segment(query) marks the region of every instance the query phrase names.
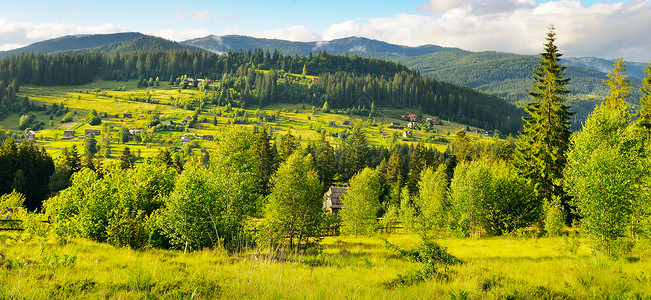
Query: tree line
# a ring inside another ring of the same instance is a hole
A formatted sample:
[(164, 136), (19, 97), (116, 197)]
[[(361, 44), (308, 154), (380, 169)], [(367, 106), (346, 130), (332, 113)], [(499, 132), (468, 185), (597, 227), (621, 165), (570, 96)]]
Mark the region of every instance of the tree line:
[[(50, 85), (74, 85), (87, 83), (99, 78), (109, 80), (138, 79), (142, 82), (150, 78), (169, 78), (171, 83), (176, 83), (175, 79), (185, 75), (195, 78), (210, 78), (218, 84), (205, 89), (205, 98), (212, 98), (213, 104), (224, 105), (231, 102), (242, 107), (258, 104), (261, 108), (270, 103), (307, 103), (320, 108), (326, 101), (332, 109), (346, 109), (354, 106), (370, 109), (371, 105), (400, 108), (436, 115), (442, 118), (505, 133), (516, 133), (521, 127), (522, 110), (506, 103), (497, 97), (467, 88), (441, 82), (407, 69), (403, 64), (371, 58), (362, 58), (355, 56), (330, 55), (325, 52), (306, 56), (287, 56), (275, 51), (271, 54), (258, 49), (254, 51), (230, 52), (220, 55), (198, 51), (182, 50), (117, 53), (113, 55), (102, 53), (61, 53), (52, 55), (30, 54), (13, 55), (0, 60), (0, 88), (5, 81), (5, 96), (0, 105), (5, 108), (10, 108), (16, 104), (15, 94), (21, 84)], [(316, 76), (313, 80), (304, 76)]]

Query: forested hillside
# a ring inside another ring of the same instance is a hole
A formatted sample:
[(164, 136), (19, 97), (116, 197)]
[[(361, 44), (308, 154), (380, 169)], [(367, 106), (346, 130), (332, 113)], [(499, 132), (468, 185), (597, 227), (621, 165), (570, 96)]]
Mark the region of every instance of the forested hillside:
[(51, 53), (71, 51), (78, 51), (82, 49), (89, 49), (99, 47), (110, 44), (131, 41), (144, 35), (137, 32), (128, 32), (126, 33), (103, 34), (85, 35), (78, 35), (66, 36), (54, 39), (38, 42), (27, 46), (12, 50), (6, 51), (0, 51), (0, 58), (8, 55), (24, 53)]
[[(362, 113), (375, 106), (404, 108), (436, 115), (442, 118), (492, 130), (496, 129), (506, 133), (515, 133), (520, 129), (523, 111), (508, 104), (498, 97), (463, 87), (437, 81), (409, 70), (405, 65), (379, 59), (332, 55), (322, 52), (315, 55), (299, 56), (282, 55), (278, 50), (272, 53), (259, 50), (232, 52), (220, 55), (190, 50), (134, 52), (109, 54), (96, 52), (79, 54), (72, 53), (51, 55), (29, 54), (8, 57), (0, 61), (0, 83), (7, 85), (13, 82), (15, 86), (22, 84), (47, 85), (76, 85), (90, 82), (96, 79), (115, 80), (158, 78), (173, 81), (183, 75), (192, 78), (206, 78), (219, 81), (219, 87), (213, 90), (209, 97), (216, 103), (233, 102), (243, 107), (253, 104), (263, 106), (272, 103), (307, 103), (320, 108), (327, 102), (330, 108), (341, 109), (354, 108)], [(17, 100), (14, 92), (9, 91), (3, 100), (3, 106), (13, 109)], [(299, 76), (285, 76), (289, 73), (303, 74)], [(306, 81), (308, 75), (313, 76)]]
[(250, 49), (277, 50), (283, 54), (288, 55), (306, 55), (323, 51), (332, 54), (354, 54), (365, 57), (369, 56), (371, 57), (389, 59), (400, 57), (408, 57), (448, 50), (459, 50), (456, 48), (447, 48), (434, 45), (425, 45), (417, 47), (411, 47), (391, 44), (376, 40), (360, 37), (351, 37), (319, 42), (297, 42), (275, 39), (267, 39), (236, 35), (219, 36), (211, 35), (201, 38), (193, 39), (182, 42), (183, 44), (197, 47), (217, 53), (225, 53), (229, 51), (238, 51), (241, 49), (245, 51)]

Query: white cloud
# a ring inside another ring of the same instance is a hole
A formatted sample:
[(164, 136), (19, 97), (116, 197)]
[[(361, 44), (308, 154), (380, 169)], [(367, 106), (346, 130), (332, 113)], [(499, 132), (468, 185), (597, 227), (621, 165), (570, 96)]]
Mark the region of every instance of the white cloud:
[(321, 40), (321, 33), (310, 29), (307, 26), (301, 25), (291, 27), (282, 29), (281, 29), (250, 33), (251, 36), (262, 38), (276, 39), (280, 39), (294, 41), (314, 41)]
[(537, 5), (534, 0), (501, 0), (489, 1), (433, 0), (420, 8), (437, 14), (412, 15), (404, 13), (385, 18), (373, 18), (366, 20), (351, 20), (332, 25), (322, 33), (323, 40), (329, 40), (351, 36), (362, 36), (398, 44), (414, 46), (428, 44), (456, 47), (474, 51), (491, 50), (532, 54), (540, 52), (549, 25), (553, 24), (557, 27), (559, 49), (567, 56), (593, 56), (610, 58), (623, 57), (627, 60), (642, 61), (651, 61), (651, 17), (651, 0), (633, 0), (627, 3), (602, 3), (587, 7), (579, 1), (559, 0)]
[(196, 38), (203, 37), (210, 35), (212, 33), (208, 29), (204, 28), (188, 28), (184, 30), (172, 29), (163, 29), (151, 32), (145, 33), (151, 35), (160, 37), (174, 41), (184, 41), (190, 39)]
[(174, 19), (178, 20), (181, 19), (189, 19), (205, 23), (217, 17), (215, 15), (208, 10), (182, 10), (177, 8), (174, 15)]
[(89, 26), (73, 25), (62, 23), (43, 23), (37, 24), (29, 22), (27, 23), (14, 22), (4, 18), (0, 18), (0, 50), (8, 50), (18, 48), (35, 42), (67, 35), (82, 34), (90, 34), (111, 33), (123, 31), (122, 27), (109, 23), (97, 26)]

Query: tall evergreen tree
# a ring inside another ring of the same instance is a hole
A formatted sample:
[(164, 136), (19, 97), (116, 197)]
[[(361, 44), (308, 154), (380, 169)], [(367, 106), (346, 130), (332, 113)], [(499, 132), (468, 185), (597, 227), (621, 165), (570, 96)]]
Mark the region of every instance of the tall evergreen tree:
[[(566, 152), (569, 147), (571, 113), (569, 105), (563, 104), (568, 100), (563, 96), (570, 92), (565, 88), (569, 81), (562, 72), (566, 69), (559, 62), (562, 55), (555, 44), (556, 38), (555, 28), (552, 26), (546, 37), (547, 42), (544, 46), (544, 52), (540, 54), (542, 60), (534, 70), (532, 78), (536, 83), (532, 86), (535, 91), (528, 93), (535, 100), (526, 106), (529, 116), (523, 118), (525, 124), (518, 141), (514, 163), (520, 173), (534, 184), (537, 194), (545, 203), (560, 202), (566, 212), (569, 212), (569, 201), (561, 185), (562, 173), (566, 163)], [(569, 215), (566, 221), (570, 220)]]
[(260, 174), (259, 191), (262, 195), (267, 195), (270, 193), (269, 186), (269, 181), (271, 177), (274, 173), (276, 169), (276, 165), (275, 163), (276, 159), (270, 143), (270, 138), (266, 127), (262, 127), (257, 135), (256, 140), (256, 153), (258, 157), (259, 161), (259, 166), (258, 164)]
[(361, 131), (361, 124), (356, 124), (352, 134), (346, 139), (343, 156), (344, 162), (343, 178), (341, 179), (347, 180), (363, 169), (368, 166), (368, 155), (370, 151), (365, 134)]

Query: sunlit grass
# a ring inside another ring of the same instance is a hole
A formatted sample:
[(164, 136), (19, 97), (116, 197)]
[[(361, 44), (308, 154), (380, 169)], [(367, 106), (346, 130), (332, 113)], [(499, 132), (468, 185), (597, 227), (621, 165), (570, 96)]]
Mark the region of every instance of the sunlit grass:
[[(48, 116), (43, 112), (36, 112), (37, 120), (45, 122), (45, 127), (37, 132), (37, 138), (43, 139), (41, 144), (55, 153), (77, 141), (62, 139), (64, 129), (76, 129), (76, 135), (82, 135), (85, 128), (101, 128), (87, 125), (82, 121), (91, 109), (110, 114), (108, 118), (103, 118), (103, 123), (112, 126), (116, 130), (121, 127), (132, 129), (146, 129), (150, 111), (159, 115), (164, 122), (173, 120), (179, 122), (186, 117), (192, 115), (194, 111), (168, 105), (172, 98), (182, 101), (201, 98), (201, 93), (194, 89), (181, 89), (167, 86), (166, 82), (161, 82), (161, 86), (150, 88), (136, 88), (137, 80), (132, 80), (124, 82), (99, 81), (77, 86), (21, 86), (19, 96), (27, 97), (38, 105), (45, 104), (62, 103), (76, 114), (71, 122), (60, 123), (61, 116), (54, 117), (51, 124)], [(320, 112), (317, 108), (314, 112), (310, 104), (271, 104), (260, 110), (269, 113), (280, 112), (280, 117), (274, 122), (261, 124), (273, 127), (272, 133), (277, 136), (285, 134), (289, 131), (304, 144), (318, 139), (320, 135), (316, 130), (324, 130), (330, 135), (329, 140), (333, 146), (337, 146), (339, 134), (352, 131), (354, 124), (367, 121), (369, 117)], [(389, 123), (400, 122), (404, 127), (408, 122), (399, 117), (412, 112), (407, 110), (393, 109), (378, 109), (372, 119), (377, 126), (367, 126), (363, 128), (369, 144), (376, 146), (390, 147), (395, 143), (413, 144), (424, 141), (431, 137), (450, 139), (449, 135), (466, 126), (458, 123), (443, 121), (444, 125), (435, 125), (436, 133), (427, 133), (423, 131), (414, 131), (412, 138), (402, 138), (403, 129), (390, 128)], [(224, 116), (225, 108), (207, 104), (205, 111), (200, 113), (199, 117), (205, 117), (208, 121), (189, 129), (189, 134), (200, 135), (212, 134), (218, 137), (220, 130), (229, 126), (229, 119)], [(163, 146), (173, 146), (166, 143), (171, 140), (176, 146), (180, 146), (180, 136), (182, 132), (159, 133), (156, 144)], [(12, 113), (0, 122), (0, 126), (9, 130), (18, 131), (19, 113)], [(252, 123), (237, 126), (251, 129), (260, 124), (254, 116), (259, 107), (251, 106), (246, 109), (247, 117)], [(440, 151), (445, 151), (448, 142), (426, 142), (429, 147), (434, 147)], [(128, 99), (143, 98), (149, 96), (161, 104), (136, 102)], [(475, 127), (471, 127), (470, 138), (483, 139), (482, 135), (473, 134)], [(127, 112), (132, 113), (133, 118), (125, 118), (121, 115)], [(332, 120), (336, 122), (337, 126), (331, 126), (327, 123)], [(351, 125), (342, 125), (345, 120), (351, 121)], [(217, 120), (217, 126), (213, 125), (213, 119)], [(219, 110), (223, 115), (215, 114)]]
[[(279, 260), (256, 254), (256, 250), (238, 254), (230, 254), (218, 249), (188, 253), (172, 250), (159, 250), (153, 249), (136, 251), (78, 239), (61, 242), (54, 238), (46, 240), (16, 241), (6, 237), (17, 235), (4, 233), (0, 250), (6, 257), (1, 261), (0, 276), (0, 296), (11, 298), (136, 298), (149, 297), (182, 298), (196, 297), (206, 299), (223, 298), (342, 299), (448, 298), (452, 295), (468, 295), (472, 298), (488, 299), (509, 297), (537, 299), (542, 298), (581, 298), (608, 297), (623, 298), (651, 296), (651, 286), (647, 277), (651, 266), (648, 254), (641, 253), (634, 259), (610, 259), (594, 253), (580, 239), (580, 246), (572, 251), (567, 238), (520, 239), (516, 238), (464, 239), (442, 239), (437, 242), (447, 247), (450, 252), (464, 261), (462, 265), (449, 266), (449, 281), (430, 280), (416, 285), (387, 288), (383, 284), (410, 270), (418, 269), (419, 264), (402, 260), (389, 251), (379, 237), (325, 237), (318, 251), (307, 254), (289, 255)], [(403, 248), (411, 248), (420, 242), (416, 235), (400, 233), (384, 236), (389, 242)], [(74, 257), (73, 262), (66, 263), (64, 257)]]

